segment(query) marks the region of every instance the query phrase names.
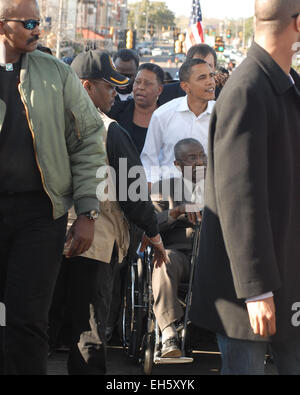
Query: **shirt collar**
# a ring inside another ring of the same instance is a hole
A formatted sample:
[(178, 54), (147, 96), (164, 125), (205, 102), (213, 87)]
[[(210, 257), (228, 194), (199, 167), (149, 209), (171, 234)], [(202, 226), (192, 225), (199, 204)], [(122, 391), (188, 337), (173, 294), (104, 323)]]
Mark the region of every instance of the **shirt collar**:
[[(201, 204), (201, 209), (203, 209), (204, 200), (204, 179), (199, 182), (200, 183), (195, 184), (191, 181), (187, 179), (182, 177), (185, 190), (185, 196), (189, 197), (188, 201), (199, 204)], [(188, 193), (187, 195), (186, 193), (187, 191)]]
[(194, 192), (197, 187), (201, 187), (202, 183), (204, 179), (202, 180), (201, 180), (195, 184), (190, 180), (186, 179), (188, 178), (181, 177), (184, 184), (187, 189), (192, 193), (194, 193)]
[(183, 177), (182, 178), (183, 182), (185, 186), (191, 194), (193, 193), (195, 188), (195, 184), (191, 181)]
[[(182, 98), (176, 110), (176, 111), (180, 112), (184, 112), (187, 111), (191, 112), (191, 110), (189, 108), (187, 99), (187, 95), (183, 97)], [(213, 101), (209, 101), (206, 110), (199, 116), (203, 116), (204, 114), (208, 114), (209, 116), (212, 112), (215, 104), (215, 101), (211, 100)]]

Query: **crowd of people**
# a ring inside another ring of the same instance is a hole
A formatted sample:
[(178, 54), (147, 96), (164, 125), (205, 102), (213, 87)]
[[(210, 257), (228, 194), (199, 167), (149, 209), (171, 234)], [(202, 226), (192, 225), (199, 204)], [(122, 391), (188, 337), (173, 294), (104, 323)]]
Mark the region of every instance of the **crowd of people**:
[(120, 268), (140, 243), (140, 253), (150, 246), (153, 251), (153, 308), (161, 334), (161, 358), (180, 357), (182, 353), (178, 331), (184, 313), (177, 297), (179, 283), (188, 279), (195, 224), (201, 221), (201, 234), (189, 317), (193, 324), (215, 333), (221, 354), (223, 374), (263, 374), (265, 354), (268, 346), (280, 374), (300, 374), (300, 288), (299, 243), (297, 239), (300, 225), (299, 139), (300, 121), (300, 76), (291, 67), (295, 44), (300, 41), (300, 0), (256, 0), (256, 35), (246, 60), (230, 75), (218, 66), (215, 50), (203, 42), (190, 48), (179, 72), (179, 81), (170, 83), (165, 71), (157, 64), (141, 62), (135, 51), (121, 48), (112, 58), (105, 51), (88, 50), (65, 62), (55, 58), (46, 47), (38, 47), (40, 15), (37, 0), (0, 0), (0, 302), (5, 305), (5, 326), (0, 326), (0, 374), (46, 374), (49, 339), (54, 343), (63, 321), (62, 306), (69, 300), (69, 335), (68, 374), (73, 375), (100, 375), (106, 373), (107, 342), (118, 320), (122, 278)]

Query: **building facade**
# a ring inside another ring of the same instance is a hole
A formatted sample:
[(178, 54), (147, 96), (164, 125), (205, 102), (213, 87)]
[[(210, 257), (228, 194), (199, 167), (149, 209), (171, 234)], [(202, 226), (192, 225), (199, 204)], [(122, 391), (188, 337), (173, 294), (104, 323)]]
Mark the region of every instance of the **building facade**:
[(86, 40), (95, 42), (95, 46), (111, 51), (116, 48), (118, 33), (121, 31), (126, 29), (128, 12), (127, 5), (127, 0), (79, 0), (77, 7), (77, 29), (81, 34), (82, 38)]
[(119, 32), (126, 30), (128, 13), (127, 4), (127, 0), (38, 0), (39, 2), (42, 20), (42, 24), (44, 37), (44, 44), (48, 46), (52, 49), (57, 46), (57, 37), (62, 43), (71, 42), (76, 42), (85, 46), (105, 49), (112, 52), (117, 46)]

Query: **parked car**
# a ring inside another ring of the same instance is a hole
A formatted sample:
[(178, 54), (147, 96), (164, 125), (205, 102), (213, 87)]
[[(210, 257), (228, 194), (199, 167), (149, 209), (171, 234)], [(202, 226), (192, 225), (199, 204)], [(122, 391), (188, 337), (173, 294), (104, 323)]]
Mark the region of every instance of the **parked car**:
[(152, 51), (152, 56), (162, 56), (163, 54), (163, 52), (161, 48), (154, 48)]
[(181, 63), (185, 62), (186, 60), (186, 55), (182, 53), (176, 54), (173, 52), (169, 52), (169, 56), (172, 62)]
[(150, 51), (152, 50), (147, 47), (141, 47), (143, 48), (139, 48), (138, 51), (139, 55), (142, 56), (147, 55), (151, 55), (152, 52)]

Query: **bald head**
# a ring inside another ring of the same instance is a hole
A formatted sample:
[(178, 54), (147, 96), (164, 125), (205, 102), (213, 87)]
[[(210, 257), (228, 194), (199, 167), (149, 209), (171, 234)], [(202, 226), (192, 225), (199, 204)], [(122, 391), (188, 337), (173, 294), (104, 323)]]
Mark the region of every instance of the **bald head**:
[(300, 0), (255, 0), (255, 6), (256, 26), (257, 30), (263, 29), (273, 33), (278, 34), (285, 30), (289, 26), (292, 21), (291, 16), (295, 14), (300, 12)]
[(0, 18), (4, 18), (9, 17), (13, 9), (11, 2), (8, 4), (9, 3), (5, 0), (0, 0)]
[(18, 8), (18, 7), (21, 3), (25, 4), (28, 3), (33, 3), (37, 4), (37, 0), (0, 0), (0, 18), (5, 18), (12, 17), (16, 16), (14, 15)]

